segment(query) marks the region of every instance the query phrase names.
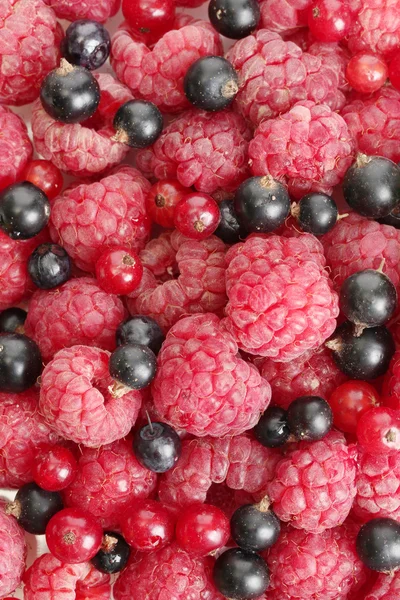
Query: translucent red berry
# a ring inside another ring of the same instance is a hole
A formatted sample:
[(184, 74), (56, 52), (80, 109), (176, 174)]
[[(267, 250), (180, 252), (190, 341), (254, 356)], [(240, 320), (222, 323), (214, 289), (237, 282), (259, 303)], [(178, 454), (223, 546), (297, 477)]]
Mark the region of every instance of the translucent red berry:
[(163, 34), (172, 29), (175, 17), (175, 4), (173, 0), (123, 0), (122, 5), (122, 12), (129, 26), (134, 33), (145, 35), (147, 44), (154, 44)]
[(30, 162), (27, 166), (23, 176), (23, 179), (32, 183), (41, 189), (46, 194), (49, 199), (54, 199), (59, 193), (60, 195), (63, 185), (63, 177), (61, 171), (51, 162), (47, 160), (35, 160)]
[(64, 563), (81, 563), (89, 560), (95, 556), (101, 546), (103, 531), (99, 522), (94, 519), (91, 515), (77, 508), (69, 508), (60, 511), (52, 517), (47, 526), (46, 531), (46, 541), (50, 551), (54, 556)]
[(390, 63), (389, 68), (389, 78), (392, 86), (398, 90), (400, 90), (400, 50), (393, 57)]
[(310, 5), (308, 16), (308, 25), (313, 36), (318, 40), (324, 42), (330, 42), (339, 41), (347, 35), (351, 27), (353, 19), (352, 14), (346, 2), (342, 0), (316, 0)]
[(179, 516), (176, 525), (176, 539), (178, 544), (190, 554), (198, 556), (204, 556), (226, 545), (230, 536), (230, 524), (228, 519), (224, 512), (216, 506), (198, 503), (187, 507)]
[(62, 446), (52, 446), (42, 451), (36, 456), (32, 471), (34, 481), (43, 489), (49, 491), (59, 491), (64, 489), (70, 485), (75, 478), (78, 468), (77, 462), (73, 454), (69, 449)]
[(174, 214), (176, 206), (191, 190), (183, 186), (175, 179), (167, 179), (159, 181), (153, 185), (148, 194), (146, 200), (146, 205), (148, 213), (152, 220), (159, 225), (166, 228), (174, 228)]
[(400, 449), (400, 412), (386, 407), (378, 407), (372, 409), (364, 414), (359, 420), (357, 428), (357, 435), (358, 441), (365, 451), (371, 454), (396, 454)]
[(126, 295), (132, 292), (139, 284), (141, 280), (143, 272), (143, 268), (140, 259), (134, 251), (121, 248), (110, 248), (105, 251), (96, 262), (95, 271), (97, 280), (99, 284), (106, 292), (118, 295)]
[(218, 205), (212, 197), (203, 193), (194, 192), (185, 196), (177, 206), (175, 210), (174, 221), (175, 227), (184, 235), (192, 239), (201, 240), (205, 239), (211, 235), (217, 228), (220, 220), (220, 213)]
[(382, 87), (387, 79), (388, 75), (388, 68), (386, 62), (376, 54), (363, 52), (352, 57), (347, 66), (346, 71), (346, 76), (347, 80), (353, 89), (362, 93), (371, 93), (376, 91)]
[(120, 523), (122, 532), (125, 539), (132, 547), (142, 552), (152, 551), (164, 547), (172, 541), (174, 534), (175, 519), (171, 514), (161, 503), (154, 500), (148, 499), (134, 505), (127, 510)]
[(362, 415), (379, 404), (380, 400), (378, 393), (372, 385), (366, 382), (357, 380), (350, 380), (337, 387), (329, 399), (329, 403), (333, 413), (335, 427), (346, 433), (356, 433), (358, 421)]

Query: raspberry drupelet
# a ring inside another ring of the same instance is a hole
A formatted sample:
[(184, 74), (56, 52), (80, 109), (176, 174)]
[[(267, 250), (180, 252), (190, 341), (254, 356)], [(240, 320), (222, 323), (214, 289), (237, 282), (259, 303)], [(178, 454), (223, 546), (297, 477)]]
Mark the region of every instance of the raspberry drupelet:
[(400, 7), (397, 0), (349, 0), (349, 5), (356, 17), (355, 21), (346, 40), (349, 48), (352, 54), (367, 50), (383, 56), (387, 59), (391, 57), (395, 51), (400, 48)]
[(351, 56), (347, 48), (344, 47), (338, 43), (333, 42), (329, 43), (314, 41), (309, 45), (306, 51), (314, 56), (319, 56), (324, 66), (328, 69), (333, 70), (338, 78), (338, 89), (346, 95), (350, 92), (350, 86), (346, 78), (346, 68)]
[(76, 21), (82, 19), (88, 19), (100, 22), (104, 22), (108, 19), (116, 14), (120, 6), (121, 0), (57, 0), (55, 3), (54, 0), (45, 0), (46, 3), (53, 7), (56, 14), (60, 19), (66, 19), (70, 21)]
[(307, 12), (312, 0), (264, 0), (260, 3), (261, 17), (261, 24), (262, 28), (281, 33), (289, 33), (307, 25)]
[(6, 514), (4, 508), (4, 504), (0, 504), (0, 593), (2, 597), (13, 592), (20, 583), (25, 569), (26, 545), (24, 533), (14, 518)]
[(0, 105), (0, 129), (2, 133), (0, 140), (0, 190), (20, 180), (23, 174), (24, 170), (32, 156), (33, 149), (30, 141), (25, 123), (21, 118), (6, 107)]
[(372, 586), (372, 588), (368, 590), (368, 594), (364, 598), (364, 600), (396, 600), (400, 593), (400, 573), (397, 572), (389, 574), (380, 574), (377, 579)]

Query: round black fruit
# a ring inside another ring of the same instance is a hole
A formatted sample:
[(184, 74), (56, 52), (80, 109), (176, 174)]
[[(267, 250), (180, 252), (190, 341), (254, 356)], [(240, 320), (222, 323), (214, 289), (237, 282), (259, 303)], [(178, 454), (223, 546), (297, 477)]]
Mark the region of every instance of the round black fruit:
[(154, 353), (149, 347), (138, 344), (123, 344), (116, 349), (110, 356), (109, 369), (111, 377), (128, 388), (139, 390), (148, 386), (154, 378), (157, 370), (157, 360)]
[(62, 43), (62, 53), (66, 60), (71, 64), (93, 70), (100, 68), (106, 61), (110, 53), (111, 45), (111, 39), (109, 33), (102, 24), (96, 21), (86, 19), (82, 19), (74, 22), (69, 25), (66, 31), (65, 37)]
[(400, 229), (400, 207), (398, 204), (388, 215), (377, 220), (379, 223), (393, 226), (397, 229)]
[(388, 518), (376, 518), (369, 521), (361, 527), (357, 536), (356, 544), (357, 554), (365, 565), (372, 570), (380, 572), (390, 572), (400, 567), (400, 524), (395, 520)]
[(230, 62), (223, 58), (218, 56), (206, 56), (195, 61), (189, 68), (184, 79), (184, 91), (187, 98), (194, 106), (200, 109), (208, 111), (218, 111), (224, 109), (232, 102), (238, 91), (238, 75)]
[(0, 312), (0, 333), (17, 333), (21, 332), (27, 317), (27, 312), (19, 307), (13, 307)]
[(167, 424), (159, 422), (154, 422), (142, 427), (135, 435), (133, 442), (133, 447), (136, 458), (141, 464), (150, 470), (157, 473), (162, 473), (168, 471), (174, 466), (180, 455), (181, 451), (181, 441), (175, 430)]
[(0, 334), (0, 392), (20, 393), (28, 389), (35, 384), (42, 371), (42, 358), (37, 344), (32, 340), (24, 335), (16, 333)]
[(116, 332), (116, 340), (117, 346), (125, 344), (138, 344), (149, 347), (157, 355), (165, 338), (165, 337), (160, 327), (156, 321), (150, 317), (141, 315), (136, 315), (129, 318), (119, 325)]
[(284, 445), (290, 436), (290, 432), (287, 419), (287, 414), (285, 410), (278, 406), (269, 406), (261, 417), (258, 423), (254, 428), (253, 431), (256, 438), (263, 446), (272, 448)]
[(264, 509), (261, 501), (260, 505), (254, 505), (250, 504), (242, 506), (235, 511), (231, 519), (231, 535), (235, 542), (244, 550), (255, 552), (260, 552), (269, 548), (278, 540), (280, 533), (280, 521), (271, 510)]
[(262, 557), (255, 553), (246, 551), (239, 548), (232, 548), (220, 555), (217, 559), (214, 566), (213, 577), (215, 585), (219, 592), (227, 598), (234, 600), (251, 600), (259, 597), (266, 591), (269, 585), (269, 569)]
[(314, 441), (322, 439), (332, 428), (333, 420), (333, 416), (331, 408), (327, 401), (320, 397), (316, 396), (302, 396), (293, 401), (290, 405), (287, 412), (288, 427), (297, 440), (305, 440)]
[(232, 200), (226, 199), (219, 203), (220, 214), (221, 216), (219, 224), (214, 234), (227, 244), (234, 244), (246, 237), (246, 234), (241, 226), (239, 222), (234, 208), (234, 204)]
[(41, 289), (50, 289), (58, 286), (65, 282), (71, 277), (72, 265), (71, 260), (64, 248), (56, 244), (49, 243), (45, 243), (36, 248), (30, 257), (28, 263), (28, 272), (34, 284)]
[(331, 230), (337, 222), (338, 216), (338, 210), (335, 202), (332, 197), (321, 192), (313, 192), (302, 197), (298, 204), (293, 206), (291, 211), (293, 216), (297, 219), (302, 231), (310, 233), (316, 236), (323, 235)]
[(36, 483), (32, 482), (24, 485), (18, 491), (14, 501), (6, 505), (6, 512), (15, 516), (23, 529), (28, 532), (37, 535), (44, 535), (46, 527), (50, 519), (58, 512), (64, 508), (61, 494), (57, 492), (52, 492), (46, 491), (39, 487)]
[(130, 554), (130, 547), (122, 536), (118, 533), (110, 531), (104, 531), (102, 547), (94, 557), (91, 562), (97, 570), (107, 574), (112, 574), (120, 572), (127, 564)]
[(144, 148), (150, 146), (157, 140), (161, 133), (163, 128), (163, 118), (158, 108), (151, 102), (140, 100), (131, 100), (122, 105), (118, 110), (114, 118), (113, 125), (116, 131), (114, 138), (118, 142), (126, 144), (134, 148)]
[(236, 191), (234, 202), (234, 206), (237, 217), (243, 228), (249, 233), (266, 233), (274, 231), (284, 223), (290, 211), (290, 199), (286, 188), (281, 184), (268, 175), (261, 177), (252, 177), (243, 182)]
[(218, 33), (230, 39), (241, 39), (248, 36), (257, 28), (260, 18), (260, 6), (258, 0), (211, 0), (208, 9), (208, 13), (210, 21)]
[(0, 194), (0, 227), (7, 235), (13, 239), (25, 240), (36, 236), (47, 225), (50, 215), (50, 204), (47, 197), (40, 188), (29, 182), (25, 182), (13, 184), (4, 189)]

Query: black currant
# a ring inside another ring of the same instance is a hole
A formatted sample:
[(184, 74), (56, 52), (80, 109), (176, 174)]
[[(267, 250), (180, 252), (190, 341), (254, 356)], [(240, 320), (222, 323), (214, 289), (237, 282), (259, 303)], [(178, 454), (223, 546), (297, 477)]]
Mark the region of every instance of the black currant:
[(276, 543), (280, 534), (280, 522), (273, 511), (263, 507), (263, 501), (258, 505), (249, 504), (242, 506), (235, 511), (230, 521), (232, 538), (242, 549), (254, 552), (260, 552), (269, 548)]
[(26, 484), (19, 489), (14, 500), (6, 505), (6, 512), (16, 517), (19, 523), (24, 530), (35, 535), (44, 535), (46, 527), (50, 519), (58, 512), (64, 508), (62, 497), (60, 493), (56, 492), (50, 492), (42, 489), (36, 483), (32, 482)]
[(232, 102), (238, 91), (238, 76), (231, 63), (222, 57), (216, 56), (206, 56), (194, 62), (189, 68), (184, 79), (184, 91), (187, 98), (193, 105), (200, 109), (208, 111), (218, 111), (224, 109)]
[(175, 430), (167, 424), (159, 422), (154, 422), (146, 425), (136, 432), (133, 442), (133, 447), (136, 458), (141, 464), (150, 470), (157, 473), (162, 473), (168, 471), (174, 466), (180, 455), (181, 451), (181, 441)]
[(254, 427), (253, 431), (256, 438), (263, 446), (272, 448), (282, 446), (289, 439), (290, 432), (287, 420), (287, 414), (285, 410), (278, 406), (269, 406), (261, 417), (257, 425)]
[(17, 307), (13, 307), (0, 312), (0, 333), (22, 333), (25, 321), (27, 317), (27, 311)]
[(215, 562), (213, 573), (213, 580), (218, 591), (227, 598), (234, 600), (250, 600), (255, 599), (262, 595), (268, 588), (270, 579), (268, 566), (262, 557), (255, 553), (244, 550), (240, 548), (231, 548), (220, 555)]
[(42, 358), (37, 344), (31, 339), (22, 334), (14, 333), (5, 333), (0, 335), (0, 392), (20, 393), (28, 389), (35, 384), (42, 371)]
[(41, 289), (50, 289), (58, 286), (65, 282), (71, 277), (72, 265), (71, 260), (64, 248), (56, 244), (48, 243), (44, 243), (35, 249), (28, 261), (28, 272), (34, 284)]
[(66, 31), (61, 47), (62, 53), (66, 60), (71, 64), (93, 70), (100, 68), (105, 62), (110, 54), (111, 44), (111, 38), (106, 28), (100, 23), (96, 21), (86, 19), (82, 19), (74, 22), (69, 25)]
[(320, 397), (316, 396), (302, 396), (293, 401), (289, 406), (287, 413), (287, 420), (290, 431), (297, 440), (307, 440), (314, 441), (322, 439), (332, 428), (333, 420), (333, 416), (331, 408), (327, 401)]
[(154, 353), (149, 347), (138, 344), (124, 344), (117, 347), (117, 349), (111, 354), (109, 364), (109, 369), (111, 377), (121, 384), (132, 389), (139, 390), (148, 386), (155, 377), (157, 366), (157, 360)]
[(235, 213), (234, 204), (232, 200), (226, 199), (219, 203), (220, 214), (221, 216), (219, 224), (214, 234), (227, 244), (234, 244), (240, 241), (240, 239), (245, 238), (246, 234), (240, 224)]
[(326, 346), (332, 350), (334, 360), (341, 371), (351, 379), (357, 379), (366, 380), (373, 379), (382, 375), (387, 371), (391, 359), (395, 351), (395, 344), (392, 336), (389, 330), (385, 327), (381, 326), (370, 328), (366, 328), (360, 333), (355, 330), (355, 326), (347, 320), (343, 324), (338, 327), (332, 339), (326, 343)]
[(157, 355), (165, 338), (165, 337), (160, 327), (156, 321), (150, 317), (141, 315), (136, 315), (127, 319), (118, 326), (116, 333), (116, 340), (117, 346), (124, 344), (138, 344), (149, 347)]
[(258, 0), (211, 0), (208, 9), (208, 13), (210, 21), (218, 33), (230, 39), (241, 39), (248, 36), (257, 28), (260, 18), (260, 6)]
[(161, 133), (163, 128), (163, 118), (158, 108), (151, 102), (140, 100), (131, 100), (120, 106), (114, 117), (113, 125), (116, 131), (114, 138), (118, 142), (126, 144), (134, 148), (144, 148), (150, 146), (157, 140)]
[(91, 562), (97, 570), (107, 574), (112, 574), (120, 572), (127, 564), (130, 554), (130, 547), (123, 537), (123, 536), (118, 533), (110, 531), (104, 531), (102, 547), (95, 556), (91, 560)]
[(274, 231), (284, 223), (290, 211), (290, 199), (286, 188), (281, 184), (269, 176), (249, 178), (240, 185), (236, 192), (234, 202), (234, 206), (239, 222), (248, 233), (266, 233)]
[(388, 215), (379, 219), (376, 219), (379, 223), (392, 226), (398, 229), (400, 229), (400, 207), (398, 204)]
[(400, 169), (395, 163), (388, 159), (378, 156), (369, 157), (363, 154), (359, 154), (356, 161), (347, 171), (343, 183), (343, 194), (346, 201), (352, 209), (364, 216), (372, 218), (380, 218), (389, 215), (400, 201)]
[(358, 556), (367, 567), (375, 571), (382, 572), (390, 572), (400, 567), (400, 524), (395, 520), (388, 518), (376, 518), (369, 521), (361, 527), (357, 536), (356, 547)]
[(323, 235), (331, 230), (338, 220), (338, 210), (335, 202), (332, 197), (321, 192), (313, 192), (302, 197), (298, 204), (293, 205), (291, 210), (292, 216), (296, 218), (302, 230), (317, 236)]
[(90, 71), (82, 67), (74, 66), (62, 58), (60, 67), (50, 72), (43, 81), (40, 94), (42, 104), (45, 111), (54, 119), (61, 122), (70, 124), (82, 122), (92, 116), (96, 111), (100, 101), (100, 89), (96, 79)]
[(0, 227), (10, 238), (23, 240), (29, 239), (35, 236), (47, 225), (50, 215), (50, 204), (47, 197), (40, 188), (29, 182), (25, 181), (11, 185), (5, 188), (0, 194)]

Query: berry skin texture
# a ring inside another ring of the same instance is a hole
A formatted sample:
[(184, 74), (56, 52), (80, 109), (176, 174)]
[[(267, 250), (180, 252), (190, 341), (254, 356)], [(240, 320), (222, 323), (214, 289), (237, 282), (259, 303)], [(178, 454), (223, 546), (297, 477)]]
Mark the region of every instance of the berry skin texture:
[(22, 330), (27, 316), (27, 312), (21, 308), (15, 307), (10, 308), (5, 310), (0, 313), (0, 333), (17, 333)]
[(367, 53), (359, 53), (351, 58), (346, 69), (346, 77), (351, 87), (358, 92), (367, 94), (375, 92), (381, 88), (385, 83), (388, 77), (388, 67), (385, 61), (375, 54)]
[(50, 243), (46, 243), (37, 247), (30, 257), (28, 263), (28, 271), (31, 279), (35, 286), (41, 289), (51, 289), (60, 285), (70, 279), (72, 272), (72, 264), (70, 259), (64, 248), (58, 245)]
[(157, 355), (164, 340), (164, 336), (157, 322), (150, 318), (142, 315), (137, 315), (127, 319), (120, 324), (116, 332), (116, 338), (117, 346), (124, 344), (140, 344), (149, 347)]
[(36, 236), (47, 226), (50, 216), (50, 205), (48, 199), (41, 189), (26, 181), (21, 183), (17, 183), (7, 187), (0, 194), (0, 226), (3, 231), (13, 239), (17, 239), (26, 240)]
[(267, 175), (262, 177), (252, 177), (243, 182), (239, 188), (235, 191), (234, 205), (234, 209), (240, 224), (249, 233), (268, 233), (277, 229), (283, 224), (288, 216), (290, 209), (290, 199), (285, 187)]
[(338, 41), (345, 37), (349, 31), (353, 20), (351, 12), (345, 0), (314, 0), (309, 9), (308, 16), (308, 24), (312, 35), (318, 40), (324, 42), (333, 42)]
[(0, 546), (1, 550), (0, 555), (0, 593), (2, 597), (7, 594), (12, 593), (20, 583), (25, 569), (26, 547), (24, 534), (14, 518), (6, 514), (3, 503), (0, 506)]
[(253, 431), (255, 437), (263, 446), (271, 448), (282, 446), (287, 442), (290, 435), (290, 432), (287, 420), (287, 414), (285, 410), (278, 406), (269, 406), (260, 419)]
[(143, 269), (139, 257), (131, 250), (111, 248), (102, 253), (95, 265), (96, 278), (103, 290), (109, 293), (119, 295), (125, 295), (131, 293), (139, 284), (143, 274)]
[(400, 566), (399, 548), (400, 546), (400, 524), (392, 519), (384, 518), (378, 518), (371, 520), (362, 527), (357, 536), (356, 546), (358, 555), (365, 565), (372, 570), (380, 572), (392, 572)]
[(122, 13), (129, 27), (136, 38), (139, 34), (144, 35), (148, 44), (154, 43), (165, 33), (173, 28), (175, 17), (175, 5), (174, 0), (137, 0), (133, 2), (130, 0), (123, 0), (122, 5)]
[(174, 217), (174, 223), (177, 230), (188, 238), (193, 239), (202, 240), (207, 238), (214, 232), (218, 225), (220, 220), (220, 212), (217, 202), (210, 196), (206, 194), (192, 193), (184, 197), (175, 208)]
[(293, 360), (309, 350), (318, 348), (334, 331), (338, 314), (338, 298), (324, 269), (324, 259), (321, 253), (321, 246), (313, 236), (304, 234), (298, 238), (287, 238), (279, 236), (261, 237), (250, 237), (243, 243), (237, 244), (230, 249), (226, 256), (227, 269), (226, 274), (227, 294), (229, 300), (225, 310), (227, 316), (223, 322), (224, 326), (234, 337), (240, 349), (252, 354), (271, 357), (275, 360), (285, 362)]
[(2, 134), (0, 141), (0, 190), (22, 179), (24, 170), (31, 158), (33, 150), (24, 121), (5, 106), (0, 106), (0, 127)]
[(377, 392), (373, 386), (366, 382), (355, 380), (350, 380), (339, 385), (328, 398), (333, 413), (334, 421), (334, 426), (343, 432), (355, 434), (357, 429), (357, 424), (361, 416), (379, 404), (380, 400)]
[(249, 153), (251, 169), (254, 175), (264, 175), (268, 173), (276, 179), (287, 184), (291, 196), (298, 198), (309, 192), (319, 191), (330, 194), (334, 186), (340, 183), (352, 162), (354, 145), (348, 128), (342, 117), (325, 105), (317, 105), (310, 101), (298, 102), (289, 112), (274, 119), (269, 119), (261, 123), (255, 132), (253, 140), (249, 143)]
[(124, 569), (129, 559), (130, 554), (130, 550), (129, 546), (122, 536), (118, 533), (105, 530), (103, 538), (103, 546), (91, 560), (91, 562), (97, 569), (103, 573), (111, 574), (116, 573)]
[(66, 31), (66, 36), (62, 43), (62, 52), (65, 58), (69, 63), (86, 68), (90, 70), (94, 70), (102, 66), (107, 59), (111, 49), (111, 39), (107, 30), (99, 22), (83, 19), (69, 25)]
[(400, 7), (397, 0), (384, 0), (377, 2), (374, 0), (350, 0), (349, 5), (351, 10), (357, 17), (353, 25), (347, 38), (346, 42), (350, 50), (353, 55), (362, 51), (370, 51), (383, 56), (387, 59), (391, 57), (398, 49), (400, 45)]
[(26, 531), (32, 534), (41, 535), (45, 533), (47, 525), (52, 517), (64, 507), (61, 495), (57, 492), (51, 492), (43, 490), (36, 483), (32, 482), (21, 487), (18, 491), (13, 502), (6, 504), (6, 513), (16, 517), (21, 527)]
[(287, 413), (287, 420), (290, 431), (297, 440), (303, 440), (314, 441), (323, 439), (332, 428), (333, 416), (330, 406), (327, 401), (320, 397), (316, 396), (303, 396), (298, 398), (290, 404)]
[(41, 189), (46, 195), (49, 200), (53, 199), (60, 193), (63, 186), (63, 177), (60, 171), (52, 162), (45, 160), (32, 160), (27, 166), (23, 175), (23, 179), (32, 183)]
[(144, 100), (131, 100), (120, 106), (115, 115), (113, 125), (117, 132), (114, 138), (121, 143), (126, 144), (133, 148), (144, 148), (150, 146), (157, 140), (161, 133), (163, 128), (163, 118), (161, 113), (157, 107), (152, 103)]
[(141, 552), (147, 552), (160, 549), (168, 545), (173, 539), (175, 532), (175, 520), (171, 513), (158, 501), (147, 499), (147, 500), (136, 502), (126, 510), (125, 514), (121, 517), (120, 522), (121, 530), (126, 541), (135, 549)]
[(16, 333), (4, 333), (0, 335), (0, 392), (20, 393), (26, 391), (32, 386), (36, 384), (43, 368), (41, 355), (38, 346), (33, 340), (22, 334)]
[(395, 600), (398, 596), (400, 592), (400, 579), (399, 574), (396, 572), (390, 575), (386, 574), (379, 575), (372, 587), (368, 592), (368, 596), (365, 596), (365, 600)]
[(120, 6), (120, 0), (58, 0), (55, 4), (53, 0), (45, 0), (47, 4), (54, 6), (54, 9), (58, 18), (68, 20), (73, 22), (82, 19), (89, 19), (103, 23), (108, 19), (116, 14)]
[(177, 432), (167, 424), (158, 422), (149, 422), (149, 424), (144, 426), (134, 434), (133, 448), (135, 455), (140, 463), (149, 470), (156, 473), (162, 473), (171, 469), (177, 461), (181, 453), (181, 441)]
[(159, 225), (166, 228), (174, 228), (174, 213), (176, 205), (182, 200), (184, 196), (190, 193), (190, 189), (184, 187), (175, 179), (166, 179), (157, 182), (152, 186), (146, 198), (146, 207), (149, 215), (152, 220)]
[(189, 67), (184, 79), (184, 89), (186, 97), (195, 107), (208, 111), (217, 111), (222, 110), (231, 104), (238, 91), (238, 77), (236, 72), (230, 63), (224, 58), (217, 56), (208, 56), (199, 59)]
[(397, 411), (383, 406), (371, 409), (361, 416), (357, 426), (357, 436), (360, 446), (368, 453), (376, 455), (381, 454), (396, 454), (400, 448), (400, 418)]
[(242, 548), (248, 551), (255, 552), (259, 552), (267, 549), (277, 542), (281, 529), (279, 521), (273, 512), (265, 508), (262, 501), (259, 505), (248, 504), (242, 506), (235, 511), (230, 522), (232, 538)]
[(258, 26), (260, 19), (260, 8), (259, 3), (255, 0), (213, 0), (209, 3), (208, 14), (210, 21), (215, 29), (222, 35), (231, 39), (241, 39), (251, 34)]
[(47, 526), (46, 531), (46, 542), (53, 556), (66, 563), (73, 564), (82, 563), (93, 558), (101, 547), (103, 531), (101, 525), (91, 516), (80, 509), (68, 508), (60, 511), (52, 517)]
[(229, 521), (224, 512), (216, 506), (205, 504), (195, 504), (188, 507), (179, 514), (176, 526), (176, 536), (177, 544), (191, 555), (200, 556), (204, 556), (225, 546), (230, 538), (230, 530)]
[(68, 448), (58, 445), (46, 449), (40, 452), (35, 461), (33, 467), (33, 478), (36, 484), (45, 490), (53, 492), (62, 490), (69, 486), (75, 478), (78, 470), (78, 465), (73, 453)]
[(249, 600), (255, 598), (259, 598), (267, 589), (270, 581), (268, 568), (263, 558), (255, 553), (246, 551), (240, 548), (232, 548), (222, 553), (217, 559), (213, 571), (213, 578), (215, 585), (220, 592), (227, 598), (242, 600)]
[(307, 27), (307, 8), (311, 5), (311, 0), (285, 0), (285, 3), (280, 0), (263, 0), (260, 5), (261, 15), (261, 27), (281, 34), (288, 34), (299, 31), (299, 27)]
[(45, 368), (42, 375), (39, 407), (47, 422), (58, 434), (79, 444), (94, 447), (110, 443), (127, 435), (135, 422), (141, 406), (141, 396), (139, 392), (132, 390), (120, 398), (114, 397), (109, 389), (113, 382), (108, 373), (109, 352), (87, 346), (75, 346), (60, 351)]
[(258, 371), (250, 364), (237, 357), (237, 346), (232, 336), (222, 331), (218, 317), (210, 313), (202, 315), (195, 315), (182, 319), (171, 328), (158, 356), (158, 371), (152, 387), (153, 402), (160, 417), (177, 429), (184, 429), (189, 433), (201, 437), (207, 435), (218, 437), (224, 435), (237, 435), (253, 427), (270, 402), (270, 388), (268, 383), (260, 377)]
[(299, 225), (302, 231), (310, 233), (314, 235), (319, 236), (329, 232), (336, 224), (338, 219), (338, 210), (335, 202), (332, 197), (322, 193), (313, 193), (303, 196), (298, 204), (292, 206), (291, 212), (293, 217), (297, 219)]

